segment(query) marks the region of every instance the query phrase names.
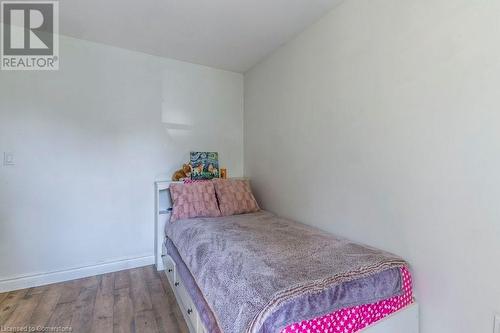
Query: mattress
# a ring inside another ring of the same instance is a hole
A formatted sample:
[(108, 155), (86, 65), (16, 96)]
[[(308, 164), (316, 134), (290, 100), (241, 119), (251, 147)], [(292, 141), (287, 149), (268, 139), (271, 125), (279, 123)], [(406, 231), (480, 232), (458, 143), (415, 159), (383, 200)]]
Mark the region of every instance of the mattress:
[[(413, 297), (411, 276), (407, 267), (403, 267), (399, 269), (402, 288), (403, 293), (377, 302), (343, 308), (332, 312), (326, 315), (301, 321), (287, 326), (279, 333), (355, 333), (397, 311), (412, 303)], [(213, 333), (219, 333), (221, 331), (217, 324), (215, 317), (189, 270), (180, 256), (176, 247), (170, 239), (166, 236), (165, 245), (167, 252), (176, 264), (177, 272), (178, 276), (182, 281), (190, 295), (199, 313), (200, 318), (208, 332)], [(360, 283), (373, 283), (374, 280), (364, 278)]]

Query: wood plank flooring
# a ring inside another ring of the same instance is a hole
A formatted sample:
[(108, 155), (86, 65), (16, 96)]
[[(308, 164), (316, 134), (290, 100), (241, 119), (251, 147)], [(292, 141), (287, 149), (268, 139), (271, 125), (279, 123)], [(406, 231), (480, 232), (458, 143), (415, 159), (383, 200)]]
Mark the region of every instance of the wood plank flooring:
[(159, 274), (153, 266), (139, 268), (112, 273), (44, 286), (14, 291), (7, 293), (0, 293), (0, 327), (6, 328), (27, 327), (71, 327), (73, 333), (106, 333), (110, 332), (127, 333), (189, 333), (177, 303), (164, 274)]

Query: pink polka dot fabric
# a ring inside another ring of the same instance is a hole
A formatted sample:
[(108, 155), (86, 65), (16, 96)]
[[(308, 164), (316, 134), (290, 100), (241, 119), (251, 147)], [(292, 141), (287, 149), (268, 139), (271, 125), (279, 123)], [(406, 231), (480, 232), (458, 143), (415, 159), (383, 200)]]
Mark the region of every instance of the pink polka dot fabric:
[(370, 304), (341, 309), (330, 314), (310, 320), (304, 321), (290, 325), (281, 331), (281, 333), (355, 333), (393, 313), (409, 305), (413, 302), (412, 283), (410, 272), (405, 266), (401, 270), (403, 286), (403, 294), (389, 299)]
[(207, 182), (211, 180), (194, 180), (187, 178), (183, 180), (183, 183), (186, 184), (192, 184), (194, 183)]

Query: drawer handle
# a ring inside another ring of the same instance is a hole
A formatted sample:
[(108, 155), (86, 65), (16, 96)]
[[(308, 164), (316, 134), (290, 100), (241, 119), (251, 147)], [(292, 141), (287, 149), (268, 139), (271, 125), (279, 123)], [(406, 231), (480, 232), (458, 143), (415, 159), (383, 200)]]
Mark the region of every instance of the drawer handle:
[(176, 287), (179, 286), (179, 282), (175, 282), (174, 284)]
[(172, 272), (173, 270), (172, 269), (168, 269), (168, 272)]
[(164, 254), (162, 254), (161, 257), (163, 258), (167, 255)]
[(187, 312), (189, 316), (193, 311), (192, 309), (188, 309)]

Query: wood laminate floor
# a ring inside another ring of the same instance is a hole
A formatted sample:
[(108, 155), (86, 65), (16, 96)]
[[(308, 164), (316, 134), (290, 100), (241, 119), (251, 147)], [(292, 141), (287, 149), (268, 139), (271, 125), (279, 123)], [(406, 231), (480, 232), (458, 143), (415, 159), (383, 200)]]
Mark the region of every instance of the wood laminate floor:
[(157, 272), (153, 266), (133, 269), (44, 286), (14, 291), (7, 293), (0, 293), (0, 329), (31, 327), (44, 327), (48, 328), (63, 327), (71, 327), (71, 332), (81, 333), (92, 332), (105, 333), (110, 332), (125, 333), (129, 332), (142, 333), (188, 333), (188, 330), (165, 275)]

